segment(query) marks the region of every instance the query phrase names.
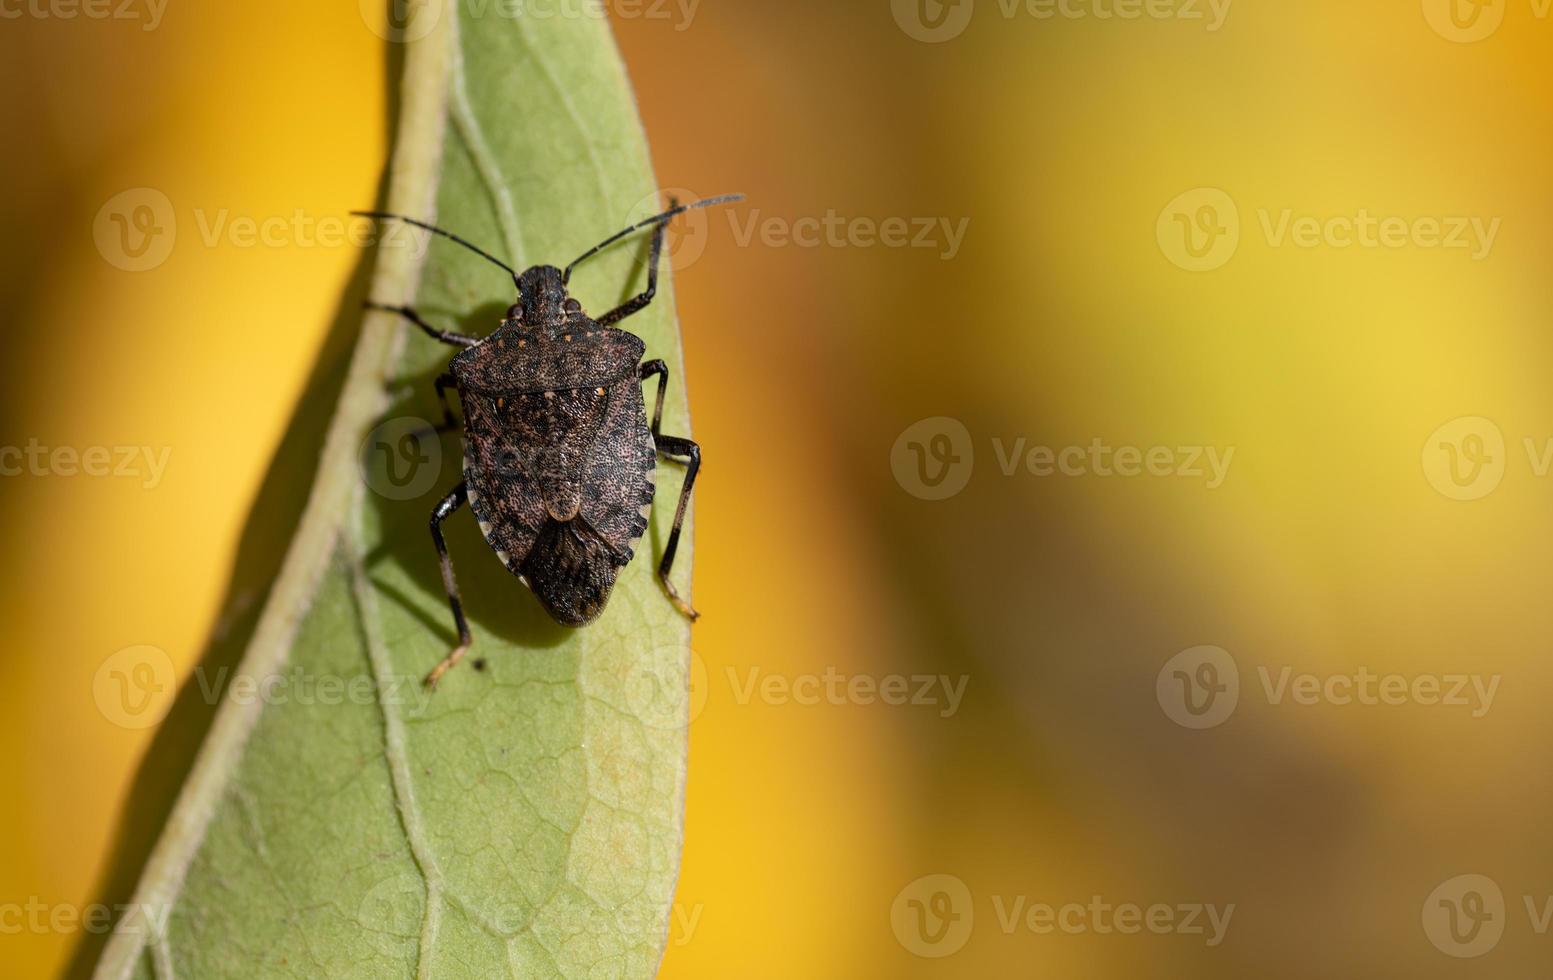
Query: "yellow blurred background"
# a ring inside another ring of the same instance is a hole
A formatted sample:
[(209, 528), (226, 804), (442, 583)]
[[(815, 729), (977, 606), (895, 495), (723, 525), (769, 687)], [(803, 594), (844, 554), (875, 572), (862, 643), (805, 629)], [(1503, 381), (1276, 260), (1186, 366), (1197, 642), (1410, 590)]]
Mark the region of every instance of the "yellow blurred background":
[[(703, 255), (676, 270), (692, 409), (707, 461), (697, 495), (696, 640), (706, 705), (691, 726), (687, 837), (664, 977), (1463, 977), (1528, 975), (1550, 956), (1553, 776), (1535, 758), (1549, 738), (1553, 399), (1548, 260), (1553, 251), (1553, 23), (1540, 0), (1276, 4), (1198, 0), (869, 0), (854, 2), (610, 3), (663, 183), (703, 194), (744, 190), (746, 205), (706, 215)], [(87, 477), (66, 457), (0, 479), (5, 622), (0, 778), (0, 973), (41, 978), (66, 971), (80, 928), (10, 929), (4, 906), (78, 907), (105, 899), (110, 847), (151, 730), (119, 728), (97, 708), (93, 677), (114, 651), (145, 644), (166, 651), (181, 678), (254, 600), (233, 564), (260, 570), (277, 557), (294, 499), (256, 500), (313, 372), (343, 355), (324, 340), (362, 257), (350, 243), (320, 243), (308, 229), (373, 201), (387, 151), (389, 50), (352, 3), (130, 4), (106, 20), (41, 1), (0, 6), (0, 77), (5, 83), (0, 297), (7, 326), (0, 387), (5, 448), (149, 447), (166, 469)], [(162, 191), (177, 218), (176, 247), (155, 269), (123, 272), (96, 245), (100, 210), (123, 190)], [(1069, 473), (1025, 453), (1096, 445), (1161, 453), (1159, 470), (1126, 477), (1069, 453)], [(1170, 908), (1168, 929), (1107, 930), (1091, 904)], [(887, 704), (866, 692), (897, 677), (932, 703)], [(1345, 694), (1366, 675), (1402, 678), (1378, 704)], [(270, 221), (272, 243), (245, 244), (237, 220)]]

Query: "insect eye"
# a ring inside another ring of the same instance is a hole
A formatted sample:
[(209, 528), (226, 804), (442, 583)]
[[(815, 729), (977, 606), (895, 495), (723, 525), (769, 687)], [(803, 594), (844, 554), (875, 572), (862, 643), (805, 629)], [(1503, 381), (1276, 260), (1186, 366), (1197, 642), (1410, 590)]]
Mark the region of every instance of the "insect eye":
[(581, 307), (580, 302), (573, 298), (565, 301), (562, 307), (568, 312), (581, 312)]
[(506, 319), (511, 320), (522, 320), (523, 310), (522, 305), (516, 303), (508, 308), (506, 315)]

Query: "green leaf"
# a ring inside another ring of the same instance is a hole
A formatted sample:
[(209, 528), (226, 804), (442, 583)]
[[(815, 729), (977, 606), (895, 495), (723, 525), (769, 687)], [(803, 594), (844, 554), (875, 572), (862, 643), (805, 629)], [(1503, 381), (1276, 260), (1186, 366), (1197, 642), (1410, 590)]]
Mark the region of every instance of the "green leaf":
[[(483, 671), (465, 662), (428, 695), (418, 681), (449, 649), (453, 632), (426, 523), (434, 503), (460, 479), (458, 436), (415, 438), (400, 417), (438, 418), (430, 386), (451, 353), (386, 313), (366, 316), (301, 523), (237, 670), (198, 682), (226, 685), (215, 719), (136, 887), (132, 912), (105, 947), (97, 977), (637, 977), (654, 975), (664, 947), (681, 844), (690, 632), (653, 577), (683, 475), (661, 461), (652, 525), (598, 622), (578, 631), (555, 626), (485, 544), (466, 510), (446, 525)], [(563, 264), (658, 203), (643, 133), (608, 24), (580, 4), (568, 15), (535, 19), (501, 16), (503, 5), (445, 4), (431, 33), (406, 45), (401, 110), (386, 202), (389, 210), (434, 220), (516, 265)], [(381, 243), (370, 293), (381, 303), (412, 302), (430, 318), (466, 332), (487, 333), (515, 292), (505, 273), (449, 243), (400, 232)], [(626, 323), (672, 370), (663, 431), (689, 434), (668, 270), (654, 303)], [(643, 288), (645, 242), (633, 238), (579, 269), (572, 287), (594, 314)], [(418, 456), (437, 478), (395, 482)], [(678, 564), (683, 595), (690, 548), (687, 534)]]

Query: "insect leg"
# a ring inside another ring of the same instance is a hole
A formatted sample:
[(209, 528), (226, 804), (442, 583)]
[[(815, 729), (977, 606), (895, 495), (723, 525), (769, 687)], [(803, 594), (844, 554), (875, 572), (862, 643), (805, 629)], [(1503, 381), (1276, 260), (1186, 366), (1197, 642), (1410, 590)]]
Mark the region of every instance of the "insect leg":
[(416, 430), (413, 434), (417, 439), (433, 433), (438, 434), (459, 430), (460, 426), (447, 396), (448, 390), (457, 390), (455, 378), (450, 374), (443, 374), (436, 379), (435, 388), (438, 400), (442, 410), (443, 421), (429, 428)]
[(413, 308), (406, 306), (396, 306), (368, 301), (363, 304), (365, 309), (379, 310), (398, 314), (408, 319), (433, 339), (454, 346), (470, 347), (479, 343), (481, 339), (453, 332), (441, 330), (423, 319)]
[(430, 530), (439, 558), (443, 583), (451, 608), (458, 636), (458, 644), (425, 678), (425, 686), (434, 690), (441, 677), (461, 660), (472, 643), (470, 631), (464, 614), (452, 564), (441, 529), (441, 523), (468, 501), (467, 483), (462, 482), (437, 505), (430, 519)]
[(672, 583), (670, 575), (688, 504), (701, 461), (701, 454), (698, 444), (686, 438), (670, 436), (655, 436), (658, 452), (666, 456), (683, 459), (686, 463), (686, 472), (673, 523), (658, 570), (658, 576), (671, 601), (679, 611), (694, 622), (700, 614), (680, 597)]
[(452, 374), (443, 374), (436, 379), (435, 386), (437, 397), (443, 412), (443, 423), (435, 428), (437, 432), (456, 431), (459, 427), (447, 395), (449, 389), (456, 390), (456, 381)]
[(651, 431), (655, 439), (658, 437), (665, 393), (668, 380), (668, 370), (664, 361), (660, 359), (644, 362), (640, 367), (640, 377), (643, 382), (655, 375), (659, 378), (656, 402), (651, 424)]
[[(654, 230), (648, 264), (648, 283), (645, 291), (597, 319), (600, 325), (611, 325), (645, 308), (655, 296), (662, 248), (667, 222), (657, 224)], [(671, 209), (677, 206), (677, 199), (670, 198)]]

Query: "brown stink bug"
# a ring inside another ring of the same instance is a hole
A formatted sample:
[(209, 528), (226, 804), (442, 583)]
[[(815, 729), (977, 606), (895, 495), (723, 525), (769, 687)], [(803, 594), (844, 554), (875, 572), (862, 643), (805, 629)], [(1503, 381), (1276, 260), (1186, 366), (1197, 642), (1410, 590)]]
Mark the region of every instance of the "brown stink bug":
[[(519, 273), (496, 257), (449, 232), (404, 216), (379, 212), (355, 212), (366, 217), (403, 221), (453, 241), (501, 267), (512, 276), (519, 295), (495, 331), (482, 339), (438, 329), (409, 307), (365, 304), (401, 315), (436, 340), (461, 348), (435, 383), (447, 430), (458, 427), (446, 391), (456, 388), (464, 417), (464, 479), (435, 507), (429, 523), (457, 633), (457, 644), (425, 679), (430, 688), (466, 654), (472, 640), (440, 524), (467, 502), (484, 536), (507, 568), (531, 589), (549, 615), (563, 626), (586, 626), (604, 610), (619, 570), (633, 558), (633, 547), (648, 527), (657, 454), (685, 462), (686, 470), (674, 520), (657, 575), (672, 603), (692, 621), (699, 615), (676, 592), (669, 578), (687, 505), (700, 464), (700, 448), (692, 440), (659, 432), (668, 372), (663, 360), (643, 361), (645, 342), (614, 324), (645, 308), (654, 298), (665, 229), (671, 218), (688, 210), (743, 199), (730, 194), (682, 206), (671, 198), (670, 209), (611, 236), (562, 269), (542, 264)], [(646, 291), (593, 320), (566, 290), (575, 266), (624, 237), (653, 226)], [(642, 381), (657, 376), (657, 400), (649, 426)]]

